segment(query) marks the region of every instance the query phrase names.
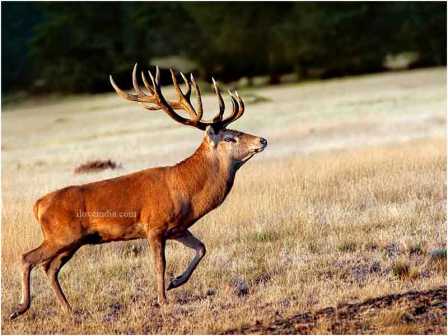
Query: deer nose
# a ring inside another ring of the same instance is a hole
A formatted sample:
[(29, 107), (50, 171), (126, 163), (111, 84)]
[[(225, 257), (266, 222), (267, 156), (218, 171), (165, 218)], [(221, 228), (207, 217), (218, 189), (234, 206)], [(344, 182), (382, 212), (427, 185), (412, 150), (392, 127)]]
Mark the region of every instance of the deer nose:
[(267, 140), (264, 138), (260, 138), (260, 143), (264, 146), (268, 145), (267, 144)]

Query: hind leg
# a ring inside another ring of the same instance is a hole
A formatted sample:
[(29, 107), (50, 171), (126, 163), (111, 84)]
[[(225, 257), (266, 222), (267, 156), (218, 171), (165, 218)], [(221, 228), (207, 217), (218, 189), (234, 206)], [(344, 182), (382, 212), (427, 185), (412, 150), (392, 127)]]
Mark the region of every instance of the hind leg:
[(58, 275), (65, 263), (69, 261), (74, 254), (78, 248), (73, 248), (73, 249), (63, 252), (44, 264), (43, 267), (52, 288), (58, 300), (61, 305), (63, 310), (68, 313), (71, 311), (71, 308), (62, 289), (58, 280)]
[(21, 302), (18, 306), (13, 312), (10, 316), (10, 319), (14, 319), (28, 310), (30, 306), (31, 301), (30, 292), (30, 276), (32, 268), (36, 265), (44, 262), (52, 258), (58, 254), (58, 250), (55, 246), (51, 246), (48, 242), (43, 242), (39, 247), (28, 252), (22, 255), (21, 261), (22, 273), (22, 297)]

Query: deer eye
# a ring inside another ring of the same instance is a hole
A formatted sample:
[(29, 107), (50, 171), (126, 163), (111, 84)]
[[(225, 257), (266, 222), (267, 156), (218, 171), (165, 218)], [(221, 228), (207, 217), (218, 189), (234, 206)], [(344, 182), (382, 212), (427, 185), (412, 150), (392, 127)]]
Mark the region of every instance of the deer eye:
[(236, 141), (234, 138), (230, 137), (226, 137), (225, 136), (224, 141), (229, 142), (236, 142)]

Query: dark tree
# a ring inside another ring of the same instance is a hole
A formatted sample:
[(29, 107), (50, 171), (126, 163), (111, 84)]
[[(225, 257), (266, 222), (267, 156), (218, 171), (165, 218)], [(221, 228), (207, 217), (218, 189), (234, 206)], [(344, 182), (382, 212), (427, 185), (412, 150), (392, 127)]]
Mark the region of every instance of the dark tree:
[(33, 27), (42, 20), (41, 12), (35, 3), (20, 3), (2, 2), (2, 23), (1, 25), (2, 31), (1, 37), (2, 41), (2, 93), (13, 90), (27, 88), (33, 77), (33, 70), (31, 66), (31, 59), (29, 54), (30, 44), (33, 34)]
[(110, 91), (107, 75), (112, 72), (119, 81), (129, 80), (129, 70), (136, 61), (146, 68), (156, 57), (181, 56), (192, 61), (203, 80), (213, 74), (223, 81), (232, 81), (244, 76), (249, 78), (259, 75), (269, 75), (271, 83), (278, 82), (281, 74), (296, 71), (302, 78), (317, 77), (321, 78), (382, 71), (386, 56), (406, 52), (417, 53), (418, 59), (413, 66), (446, 65), (446, 3), (434, 2), (419, 3), (405, 2), (372, 3), (274, 2), (257, 3), (231, 2), (205, 3), (147, 2), (15, 3), (2, 3), (2, 91), (7, 92), (23, 89), (36, 92), (93, 92)]

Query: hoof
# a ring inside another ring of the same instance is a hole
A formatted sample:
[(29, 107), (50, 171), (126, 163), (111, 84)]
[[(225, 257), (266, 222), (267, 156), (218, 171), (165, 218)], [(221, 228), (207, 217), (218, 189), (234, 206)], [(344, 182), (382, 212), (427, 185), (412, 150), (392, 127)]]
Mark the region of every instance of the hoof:
[(18, 308), (9, 315), (9, 319), (12, 320), (16, 319), (16, 318), (24, 313), (28, 308), (29, 307), (19, 306)]
[(163, 299), (165, 300), (158, 300), (158, 304), (160, 307), (167, 306), (169, 303), (167, 299)]
[(20, 315), (21, 315), (21, 313), (17, 311), (14, 311), (14, 312), (10, 314), (9, 318), (10, 320), (14, 320), (16, 318)]
[(62, 305), (62, 312), (66, 315), (68, 316), (75, 315), (75, 313), (70, 305), (67, 303), (66, 305)]
[(172, 289), (176, 288), (184, 284), (187, 281), (183, 281), (182, 277), (180, 276), (170, 281), (170, 282), (167, 288), (167, 292), (168, 291)]

